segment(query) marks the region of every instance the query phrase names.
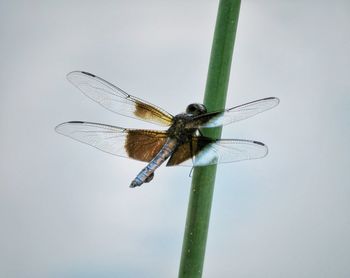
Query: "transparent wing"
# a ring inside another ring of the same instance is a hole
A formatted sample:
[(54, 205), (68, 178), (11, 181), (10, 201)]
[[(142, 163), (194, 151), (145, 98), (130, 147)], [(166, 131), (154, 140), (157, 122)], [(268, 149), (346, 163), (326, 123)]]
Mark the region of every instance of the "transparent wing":
[(107, 109), (113, 112), (126, 116), (142, 120), (163, 126), (168, 126), (171, 124), (173, 116), (162, 109), (154, 105), (130, 95), (121, 89), (97, 76), (83, 71), (73, 71), (66, 76), (68, 80), (88, 97)]
[(167, 133), (165, 132), (148, 130), (134, 129), (127, 129), (108, 125), (86, 122), (77, 122), (68, 122), (58, 125), (55, 130), (59, 133), (108, 153), (119, 156), (126, 157), (142, 161), (149, 162), (160, 150), (166, 141), (167, 137)]
[(278, 105), (279, 99), (275, 97), (270, 97), (243, 104), (223, 111), (213, 112), (198, 116), (193, 119), (193, 125), (202, 128), (210, 128), (218, 126), (224, 125), (243, 120), (270, 109)]
[(192, 141), (192, 147), (190, 143), (184, 144), (177, 149), (169, 160), (167, 166), (173, 166), (177, 165), (184, 166), (203, 166), (217, 164), (234, 162), (244, 160), (263, 158), (267, 155), (268, 149), (266, 145), (257, 141), (238, 139), (227, 139), (215, 140), (205, 137), (194, 137)]

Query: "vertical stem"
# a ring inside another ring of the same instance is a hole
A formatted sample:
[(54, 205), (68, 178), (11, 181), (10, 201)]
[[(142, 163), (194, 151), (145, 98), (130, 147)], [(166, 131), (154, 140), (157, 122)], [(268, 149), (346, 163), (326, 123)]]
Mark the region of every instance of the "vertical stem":
[[(193, 278), (202, 276), (203, 267), (210, 214), (216, 171), (216, 165), (200, 167), (194, 169), (185, 229), (179, 273), (180, 278), (188, 277)], [(220, 0), (215, 28), (205, 92), (204, 103), (209, 111), (219, 110), (225, 108), (226, 97), (229, 80), (233, 49), (240, 7), (240, 0)], [(204, 130), (205, 135), (214, 138), (219, 138), (221, 135), (221, 128), (214, 128), (216, 129)]]

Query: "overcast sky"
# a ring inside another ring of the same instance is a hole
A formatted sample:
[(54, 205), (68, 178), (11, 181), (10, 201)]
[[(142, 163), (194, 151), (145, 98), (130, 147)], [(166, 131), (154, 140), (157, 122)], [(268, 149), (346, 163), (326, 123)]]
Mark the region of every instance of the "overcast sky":
[[(136, 189), (129, 189), (130, 182), (146, 164), (109, 155), (55, 133), (53, 128), (59, 123), (70, 120), (85, 120), (127, 127), (157, 128), (156, 127), (111, 113), (85, 97), (65, 79), (65, 75), (72, 70), (85, 70), (100, 76), (134, 95), (158, 105), (173, 114), (182, 112), (189, 103), (202, 101), (218, 1), (0, 1), (0, 66), (1, 70), (0, 117), (0, 277), (177, 277), (190, 186), (189, 169), (183, 167), (159, 168), (152, 182)], [(270, 96), (280, 97), (281, 102), (278, 107), (245, 121), (224, 128), (223, 137), (260, 140), (269, 146), (269, 155), (264, 159), (223, 165), (218, 168), (203, 277), (247, 277), (251, 278), (306, 277), (350, 277), (350, 180), (349, 176), (350, 108), (349, 54), (350, 44), (350, 1), (258, 1), (248, 0), (242, 2), (227, 101), (227, 107)]]

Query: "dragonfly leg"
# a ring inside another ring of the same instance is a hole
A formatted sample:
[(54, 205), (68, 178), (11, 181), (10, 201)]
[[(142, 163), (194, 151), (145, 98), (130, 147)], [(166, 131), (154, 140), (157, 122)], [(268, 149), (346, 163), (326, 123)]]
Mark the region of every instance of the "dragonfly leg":
[(147, 183), (148, 183), (152, 180), (154, 176), (154, 172), (152, 173), (146, 178), (144, 182)]

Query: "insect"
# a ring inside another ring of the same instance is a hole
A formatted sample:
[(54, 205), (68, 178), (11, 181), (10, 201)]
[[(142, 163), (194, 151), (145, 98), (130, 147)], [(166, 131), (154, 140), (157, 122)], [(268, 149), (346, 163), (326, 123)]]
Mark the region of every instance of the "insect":
[(130, 95), (121, 89), (97, 76), (83, 71), (73, 71), (67, 75), (68, 80), (79, 89), (88, 97), (112, 112), (167, 127), (165, 131), (156, 130), (130, 129), (97, 123), (77, 121), (65, 122), (56, 127), (57, 132), (76, 140), (85, 143), (110, 154), (134, 159), (148, 163), (135, 178), (131, 183), (129, 187), (137, 187), (152, 180), (156, 169), (168, 159), (166, 166), (173, 166), (177, 165), (194, 167), (210, 165), (218, 163), (227, 163), (241, 160), (262, 158), (267, 155), (268, 149), (266, 145), (258, 141), (237, 139), (213, 139), (203, 136), (200, 130), (228, 124), (246, 119), (276, 106), (279, 102), (278, 98), (270, 97), (254, 101), (221, 111), (209, 112), (203, 104), (194, 103), (187, 106), (186, 112), (173, 116), (164, 110), (152, 104)]

